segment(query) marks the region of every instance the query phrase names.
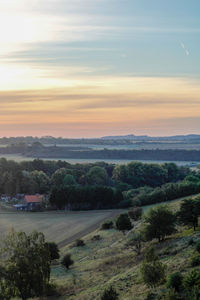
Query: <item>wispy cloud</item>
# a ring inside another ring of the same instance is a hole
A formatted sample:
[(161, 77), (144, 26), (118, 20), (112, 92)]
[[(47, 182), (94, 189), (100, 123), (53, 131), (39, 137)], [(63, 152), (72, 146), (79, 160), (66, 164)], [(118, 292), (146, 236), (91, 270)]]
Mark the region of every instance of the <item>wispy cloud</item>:
[(189, 50), (187, 49), (186, 48), (183, 42), (180, 42), (180, 44), (182, 48), (185, 52), (185, 53), (188, 57), (190, 54)]

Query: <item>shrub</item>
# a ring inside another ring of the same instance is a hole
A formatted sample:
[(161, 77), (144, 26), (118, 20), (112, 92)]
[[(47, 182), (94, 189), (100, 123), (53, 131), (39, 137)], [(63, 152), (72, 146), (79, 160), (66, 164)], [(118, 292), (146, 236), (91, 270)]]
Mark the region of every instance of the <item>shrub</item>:
[(195, 243), (193, 239), (194, 238), (190, 238), (188, 242), (188, 246), (190, 246), (194, 244)]
[(66, 254), (63, 258), (61, 262), (61, 263), (66, 269), (70, 269), (69, 268), (73, 263), (74, 265), (74, 261), (71, 259), (71, 254)]
[(167, 282), (167, 284), (166, 284), (168, 288), (173, 289), (178, 292), (180, 291), (182, 285), (183, 277), (181, 273), (177, 272), (172, 274), (171, 274), (168, 279)]
[(101, 300), (117, 300), (118, 298), (118, 294), (115, 289), (111, 286), (110, 288), (106, 289), (101, 297)]
[(108, 230), (113, 228), (113, 221), (105, 221), (105, 222), (101, 224), (101, 229), (104, 230)]
[(84, 240), (78, 239), (77, 239), (75, 243), (76, 248), (77, 247), (81, 247), (85, 245), (85, 244)]
[(156, 252), (155, 253), (155, 248), (152, 246), (151, 246), (147, 248), (145, 252), (145, 261), (148, 262), (153, 262), (158, 260), (159, 258)]
[(46, 242), (46, 245), (50, 253), (51, 260), (59, 259), (60, 256), (59, 253), (58, 245), (56, 243), (52, 242)]
[(180, 298), (176, 291), (173, 289), (171, 289), (165, 293), (160, 297), (158, 298), (161, 300), (179, 300), (183, 298)]
[(98, 241), (102, 239), (100, 235), (95, 235), (90, 239), (93, 241)]
[(150, 292), (149, 292), (146, 297), (145, 300), (155, 300), (156, 295), (154, 293)]
[(192, 270), (191, 272), (186, 275), (184, 279), (183, 284), (186, 290), (190, 291), (194, 289), (194, 287), (198, 287), (199, 289), (200, 285), (200, 271), (198, 270)]
[(131, 210), (129, 211), (128, 212), (129, 217), (135, 221), (139, 220), (141, 218), (142, 214), (142, 208), (140, 207), (136, 207)]
[(200, 255), (196, 253), (191, 257), (190, 262), (191, 262), (191, 266), (194, 267), (200, 265)]
[(165, 278), (165, 265), (163, 265), (160, 261), (148, 262), (144, 261), (140, 270), (141, 272), (143, 282), (148, 286), (154, 288), (154, 287), (159, 285), (164, 282)]
[(117, 219), (116, 222), (116, 227), (119, 231), (120, 230), (124, 232), (124, 231), (132, 229), (133, 227), (132, 225), (129, 217), (128, 214), (120, 214)]
[(138, 255), (141, 253), (143, 240), (142, 234), (138, 232), (139, 233), (136, 233), (128, 240), (127, 245), (133, 247), (133, 249), (136, 253)]
[(199, 254), (200, 252), (200, 239), (196, 244), (196, 246), (195, 247)]

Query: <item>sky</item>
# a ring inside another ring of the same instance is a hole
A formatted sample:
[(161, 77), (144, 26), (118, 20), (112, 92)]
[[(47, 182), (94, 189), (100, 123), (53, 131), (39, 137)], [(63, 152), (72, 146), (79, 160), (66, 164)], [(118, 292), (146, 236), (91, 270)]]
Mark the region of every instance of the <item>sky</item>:
[(77, 138), (82, 137), (99, 137), (107, 135), (118, 135), (129, 134), (159, 136), (182, 134), (200, 134), (200, 0), (192, 0), (74, 0), (0, 0), (0, 136), (44, 136), (48, 135)]

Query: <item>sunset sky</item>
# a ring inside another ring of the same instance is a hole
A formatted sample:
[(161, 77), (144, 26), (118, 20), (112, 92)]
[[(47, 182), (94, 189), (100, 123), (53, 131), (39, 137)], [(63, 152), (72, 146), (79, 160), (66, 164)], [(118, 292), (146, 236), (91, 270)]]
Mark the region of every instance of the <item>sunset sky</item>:
[(200, 134), (200, 0), (192, 0), (55, 0), (0, 0), (0, 136), (47, 135), (69, 137), (100, 137), (106, 135), (132, 134), (141, 135), (169, 135), (195, 133)]

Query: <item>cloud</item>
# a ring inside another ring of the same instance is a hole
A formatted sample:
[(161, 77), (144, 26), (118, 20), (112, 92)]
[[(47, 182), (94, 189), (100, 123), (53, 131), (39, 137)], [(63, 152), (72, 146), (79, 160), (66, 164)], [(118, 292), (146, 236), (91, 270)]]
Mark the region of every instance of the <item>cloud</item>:
[(185, 53), (188, 57), (190, 54), (189, 50), (187, 49), (186, 48), (183, 42), (180, 42), (181, 47), (182, 47), (185, 52)]

